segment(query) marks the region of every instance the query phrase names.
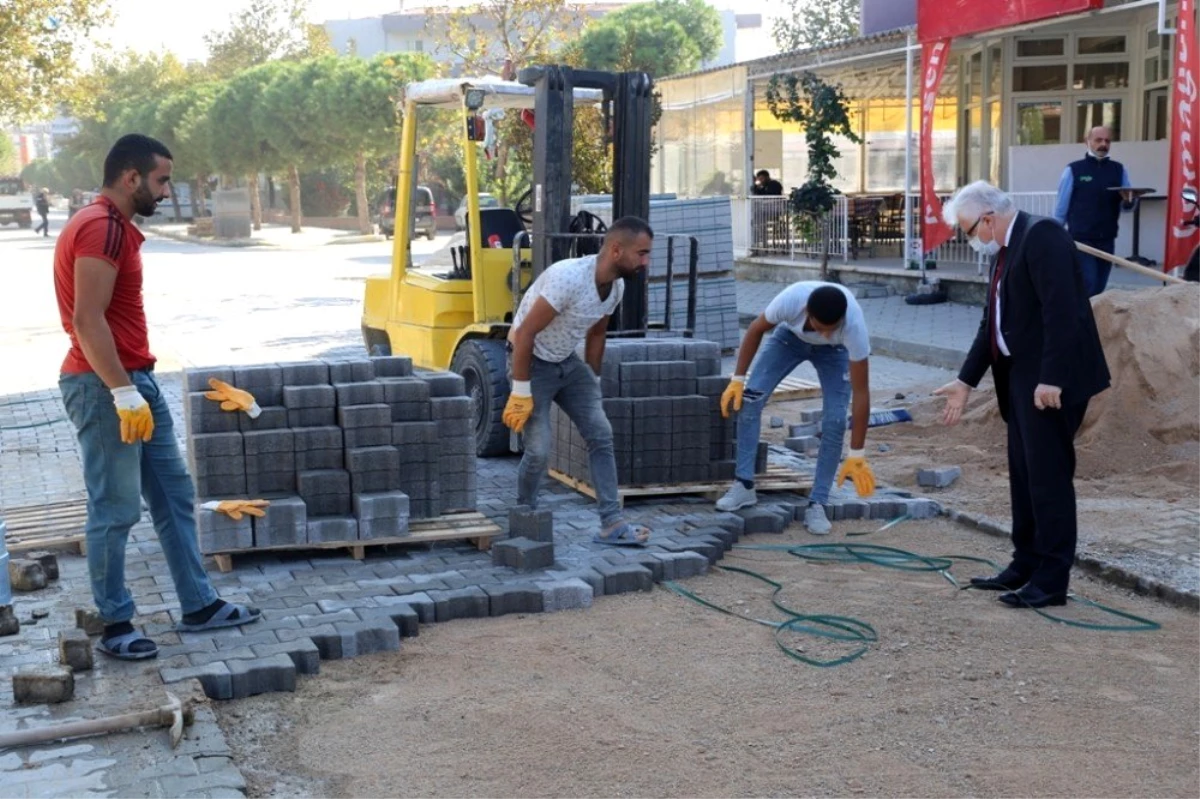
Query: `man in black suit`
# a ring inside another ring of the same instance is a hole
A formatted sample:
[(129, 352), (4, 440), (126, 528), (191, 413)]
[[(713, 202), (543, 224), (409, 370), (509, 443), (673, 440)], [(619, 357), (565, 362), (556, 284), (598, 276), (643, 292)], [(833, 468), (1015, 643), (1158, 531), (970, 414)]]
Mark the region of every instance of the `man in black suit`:
[(1110, 378), (1072, 237), (1054, 219), (1034, 217), (1016, 209), (1009, 196), (981, 180), (959, 190), (944, 208), (946, 222), (961, 227), (975, 251), (993, 256), (987, 303), (981, 325), (956, 381), (934, 392), (946, 398), (943, 420), (948, 426), (958, 423), (971, 391), (991, 367), (1001, 414), (1007, 426), (1014, 553), (1010, 565), (994, 577), (971, 579), (975, 587), (1005, 591), (998, 599), (1011, 607), (1040, 607), (1065, 604), (1078, 535), (1073, 480), (1075, 468), (1074, 436), (1081, 425), (1089, 399), (1109, 387)]

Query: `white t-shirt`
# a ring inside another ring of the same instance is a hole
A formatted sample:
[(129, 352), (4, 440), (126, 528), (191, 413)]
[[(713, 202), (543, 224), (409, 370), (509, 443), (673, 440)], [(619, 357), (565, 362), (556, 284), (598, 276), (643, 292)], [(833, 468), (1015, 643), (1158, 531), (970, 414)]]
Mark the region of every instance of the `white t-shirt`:
[[(763, 314), (767, 321), (775, 325), (784, 324), (802, 341), (816, 345), (845, 345), (850, 361), (861, 361), (867, 359), (870, 353), (869, 335), (862, 310), (852, 293), (841, 285), (816, 281), (801, 281), (790, 286), (778, 294), (768, 305)], [(827, 339), (818, 332), (803, 330), (807, 319), (806, 305), (813, 291), (824, 286), (834, 286), (847, 296), (846, 314), (836, 331)]]
[(597, 290), (595, 271), (597, 257), (593, 255), (556, 262), (544, 271), (528, 289), (519, 306), (512, 327), (513, 331), (520, 326), (539, 296), (545, 299), (557, 313), (554, 319), (536, 335), (533, 354), (544, 361), (558, 363), (569, 357), (584, 339), (589, 329), (603, 317), (611, 315), (622, 299), (624, 287), (623, 280), (618, 278), (613, 283), (607, 299), (602, 301)]

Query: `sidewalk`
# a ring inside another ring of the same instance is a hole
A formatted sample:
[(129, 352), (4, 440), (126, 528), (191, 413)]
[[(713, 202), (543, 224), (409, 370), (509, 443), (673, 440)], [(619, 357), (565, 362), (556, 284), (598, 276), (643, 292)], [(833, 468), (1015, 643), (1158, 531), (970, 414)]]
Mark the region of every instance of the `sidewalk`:
[(319, 246), (384, 241), (384, 236), (375, 234), (364, 235), (351, 231), (317, 227), (305, 227), (298, 233), (293, 233), (289, 225), (264, 223), (260, 231), (252, 231), (251, 239), (235, 239), (221, 240), (209, 237), (196, 237), (187, 235), (188, 224), (184, 223), (143, 225), (141, 229), (147, 237), (157, 236), (174, 240), (207, 245), (239, 248), (246, 247), (267, 247), (292, 250), (310, 250)]

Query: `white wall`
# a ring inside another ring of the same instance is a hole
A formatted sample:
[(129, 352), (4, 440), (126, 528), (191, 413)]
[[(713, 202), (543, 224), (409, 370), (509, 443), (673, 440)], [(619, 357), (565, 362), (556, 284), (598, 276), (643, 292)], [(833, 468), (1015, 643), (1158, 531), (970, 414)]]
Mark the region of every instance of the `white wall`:
[(349, 52), (350, 41), (353, 40), (358, 57), (369, 58), (385, 50), (385, 38), (380, 17), (351, 20), (333, 20), (323, 23), (332, 47), (338, 54), (345, 54)]
[[(1010, 147), (1008, 190), (1014, 192), (1056, 191), (1063, 170), (1067, 164), (1085, 155), (1085, 145), (1079, 144), (1020, 146)], [(1165, 196), (1168, 182), (1169, 141), (1152, 142), (1134, 141), (1117, 141), (1112, 146), (1109, 156), (1125, 165), (1134, 187), (1155, 188), (1154, 196)], [(1142, 200), (1139, 254), (1161, 262), (1164, 250), (1166, 226), (1166, 200)], [(1133, 214), (1129, 212), (1121, 215), (1116, 254), (1125, 257), (1132, 253)]]

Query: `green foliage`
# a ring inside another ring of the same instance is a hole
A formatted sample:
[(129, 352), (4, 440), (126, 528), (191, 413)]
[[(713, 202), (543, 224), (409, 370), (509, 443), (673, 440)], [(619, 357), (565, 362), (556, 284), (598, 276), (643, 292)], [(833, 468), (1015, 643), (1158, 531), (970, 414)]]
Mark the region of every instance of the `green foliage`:
[(251, 0), (247, 7), (231, 17), (229, 29), (221, 31), (213, 31), (203, 37), (209, 49), (208, 69), (214, 77), (231, 77), (249, 68), (279, 59), (299, 59), (327, 54), (330, 50), (328, 39), (322, 27), (306, 24), (305, 17), (308, 4), (307, 0)]
[(606, 16), (588, 29), (577, 43), (581, 63), (588, 68), (617, 71), (645, 71), (653, 77), (661, 77), (695, 70), (700, 64), (720, 51), (723, 41), (723, 30), (719, 14), (703, 0), (654, 0), (629, 5)]
[[(317, 217), (335, 217), (345, 215), (351, 205), (352, 193), (348, 187), (345, 175), (334, 169), (305, 172), (301, 177), (301, 205), (306, 215)], [(285, 205), (290, 208), (286, 192), (283, 197)]]
[[(20, 172), (20, 177), (33, 192), (37, 192), (42, 188), (49, 188), (52, 193), (61, 194), (68, 194), (71, 188), (64, 185), (54, 162), (49, 159), (40, 158), (32, 161)], [(11, 172), (0, 171), (0, 174), (11, 174)]]
[(0, 135), (0, 175), (12, 175), (17, 171), (18, 161), (16, 150), (11, 138), (6, 135)]
[(69, 90), (76, 70), (75, 56), (92, 31), (110, 20), (110, 3), (106, 0), (6, 0), (0, 3), (0, 119), (19, 120), (48, 116)]
[(852, 129), (848, 102), (840, 87), (827, 84), (812, 72), (804, 72), (798, 76), (794, 74), (773, 76), (768, 86), (766, 98), (769, 110), (776, 119), (797, 124), (804, 129), (808, 153), (808, 180), (801, 186), (792, 190), (789, 202), (796, 213), (818, 218), (832, 209), (838, 191), (828, 182), (838, 174), (833, 162), (841, 155), (831, 137), (835, 135), (843, 136), (856, 144), (862, 141)]
[(585, 20), (578, 6), (565, 0), (480, 0), (474, 4), (457, 7), (448, 14), (431, 14), (427, 16), (426, 29), (440, 45), (437, 55), (445, 60), (461, 62), (463, 72), (470, 75), (503, 74), (507, 63), (514, 73), (523, 67), (540, 63), (550, 63), (554, 54), (584, 26)]
[(232, 176), (245, 176), (253, 173), (281, 168), (283, 165), (278, 153), (261, 133), (261, 129), (256, 125), (253, 110), (261, 108), (266, 87), (275, 75), (273, 65), (268, 64), (252, 68), (221, 84), (210, 105), (207, 112), (209, 159), (218, 172)]
[(857, 37), (860, 29), (861, 0), (787, 0), (788, 11), (775, 19), (772, 30), (773, 37), (781, 51), (786, 52), (817, 47)]

